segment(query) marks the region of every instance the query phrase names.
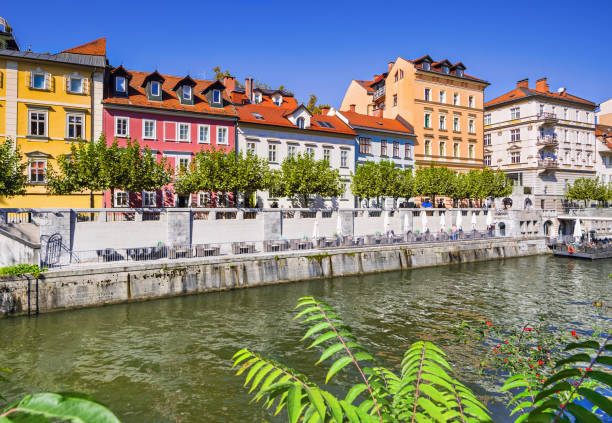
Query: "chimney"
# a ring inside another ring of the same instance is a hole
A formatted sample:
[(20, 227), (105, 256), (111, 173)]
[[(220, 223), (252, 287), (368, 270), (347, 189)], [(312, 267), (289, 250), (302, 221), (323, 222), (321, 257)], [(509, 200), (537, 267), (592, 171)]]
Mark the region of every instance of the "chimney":
[(225, 77), (222, 82), (226, 89), (228, 93), (230, 93), (235, 90), (235, 78), (231, 76), (227, 76), (229, 77)]
[(248, 100), (251, 102), (253, 101), (253, 78), (246, 78), (245, 81), (245, 96), (246, 94)]
[(529, 88), (529, 79), (527, 78), (520, 80), (517, 83), (517, 88)]
[(549, 92), (549, 87), (547, 83), (547, 78), (545, 77), (543, 78), (541, 78), (536, 81), (536, 90), (542, 92)]
[(388, 62), (388, 72), (390, 72), (392, 67), (395, 64), (393, 63), (395, 62), (392, 61)]
[(330, 108), (329, 106), (324, 106), (326, 107), (321, 107), (321, 114), (324, 115), (328, 115)]
[(349, 107), (349, 109), (351, 112), (355, 112), (356, 110), (356, 106), (355, 104), (351, 104)]

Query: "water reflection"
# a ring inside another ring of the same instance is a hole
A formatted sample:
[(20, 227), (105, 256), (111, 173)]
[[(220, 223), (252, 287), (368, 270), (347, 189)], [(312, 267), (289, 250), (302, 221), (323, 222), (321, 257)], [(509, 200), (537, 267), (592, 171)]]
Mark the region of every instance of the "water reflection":
[[(431, 340), (446, 350), (460, 378), (476, 390), (501, 421), (510, 421), (496, 395), (477, 375), (478, 355), (468, 346), (456, 343), (450, 327), (460, 321), (490, 320), (520, 326), (545, 319), (561, 326), (593, 321), (598, 318), (588, 305), (595, 299), (611, 300), (612, 288), (607, 276), (612, 272), (612, 261), (585, 262), (542, 257), (507, 260), (267, 287), (43, 315), (37, 317), (0, 320), (0, 363), (16, 371), (12, 378), (17, 384), (8, 388), (9, 400), (31, 391), (78, 390), (88, 392), (107, 404), (126, 422), (254, 422), (264, 420), (268, 416), (256, 406), (247, 404), (250, 399), (230, 370), (230, 358), (236, 350), (245, 346), (309, 374), (316, 381), (322, 383), (326, 369), (310, 365), (319, 358), (316, 351), (304, 351), (296, 345), (304, 330), (293, 319), (295, 302), (299, 296), (312, 295), (332, 303), (381, 362), (396, 369), (405, 349), (417, 339)], [(342, 374), (329, 389), (340, 393), (340, 385), (354, 379), (356, 374)]]

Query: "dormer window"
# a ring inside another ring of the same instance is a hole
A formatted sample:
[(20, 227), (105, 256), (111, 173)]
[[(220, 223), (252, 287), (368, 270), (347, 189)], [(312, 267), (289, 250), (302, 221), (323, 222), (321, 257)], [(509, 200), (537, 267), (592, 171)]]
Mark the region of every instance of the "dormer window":
[(182, 96), (183, 100), (188, 101), (190, 101), (192, 97), (192, 90), (191, 86), (187, 85), (183, 85), (182, 90)]
[(281, 106), (283, 101), (282, 98), (282, 96), (278, 95), (273, 98), (273, 101), (276, 106)]
[(449, 72), (449, 67), (445, 65), (444, 64), (441, 69), (443, 73), (448, 74)]
[(462, 77), (464, 76), (464, 72), (463, 69), (457, 69), (456, 73), (458, 77)]
[(428, 72), (431, 68), (430, 67), (430, 63), (428, 62), (424, 62), (423, 65), (422, 64), (424, 70), (428, 70)]
[(301, 129), (304, 129), (305, 123), (305, 119), (303, 117), (299, 117), (296, 121), (296, 126)]
[(156, 97), (160, 96), (161, 92), (161, 83), (158, 81), (151, 81), (150, 84), (150, 90), (151, 96), (155, 96)]
[(258, 104), (262, 102), (262, 97), (261, 93), (254, 93), (254, 103)]
[(124, 77), (119, 76), (115, 78), (115, 91), (118, 93), (126, 93), (126, 78)]
[(220, 103), (221, 101), (221, 91), (217, 89), (213, 90), (213, 102), (216, 103)]

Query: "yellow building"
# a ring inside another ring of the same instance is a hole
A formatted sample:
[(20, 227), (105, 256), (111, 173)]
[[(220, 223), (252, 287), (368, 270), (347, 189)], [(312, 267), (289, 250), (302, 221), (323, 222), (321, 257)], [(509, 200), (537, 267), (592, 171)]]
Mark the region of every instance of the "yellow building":
[(432, 163), (460, 172), (483, 167), (483, 116), (484, 90), (489, 84), (485, 81), (465, 73), (465, 66), (461, 63), (452, 63), (447, 60), (435, 61), (427, 55), (415, 60), (408, 60), (398, 57), (396, 61), (388, 64), (387, 72), (374, 76), (372, 81), (353, 80), (346, 92), (340, 110), (354, 110), (361, 113), (393, 119), (400, 116), (413, 126), (417, 139), (415, 147), (415, 161), (416, 167), (428, 166)]
[[(90, 197), (87, 193), (64, 196), (48, 195), (46, 188), (46, 172), (60, 154), (69, 153), (71, 145), (79, 139), (90, 141), (99, 137), (102, 131), (102, 110), (103, 82), (106, 63), (106, 40), (102, 38), (86, 44), (54, 54), (4, 49), (0, 49), (0, 142), (9, 139), (17, 146), (28, 162), (28, 183), (26, 195), (9, 198), (0, 197), (0, 207), (21, 208), (72, 207), (90, 207)], [(101, 196), (96, 196), (94, 206), (102, 206)]]

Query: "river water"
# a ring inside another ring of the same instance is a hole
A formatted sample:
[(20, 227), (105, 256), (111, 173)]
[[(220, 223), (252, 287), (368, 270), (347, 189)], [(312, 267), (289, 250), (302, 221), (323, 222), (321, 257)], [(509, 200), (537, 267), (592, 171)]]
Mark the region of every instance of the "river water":
[[(327, 367), (313, 365), (321, 351), (304, 351), (300, 341), (305, 329), (292, 319), (297, 298), (309, 295), (325, 300), (337, 309), (365, 345), (388, 367), (397, 368), (403, 353), (411, 343), (419, 339), (432, 341), (446, 351), (459, 379), (468, 384), (490, 408), (498, 421), (510, 421), (500, 398), (475, 372), (483, 347), (456, 343), (451, 331), (453, 324), (462, 321), (490, 320), (519, 327), (545, 318), (559, 327), (580, 329), (598, 319), (589, 304), (595, 300), (612, 300), (612, 283), (607, 277), (612, 271), (612, 260), (579, 261), (539, 256), (371, 275), (305, 282), (47, 314), (29, 318), (0, 319), (0, 366), (13, 368), (12, 384), (0, 384), (0, 391), (11, 400), (36, 391), (79, 391), (89, 393), (108, 406), (125, 422), (260, 422), (271, 418), (255, 404), (248, 404), (250, 397), (242, 387), (243, 378), (232, 376), (231, 357), (239, 348), (246, 347), (301, 371), (322, 384)], [(327, 389), (339, 393), (356, 375), (342, 373)]]

